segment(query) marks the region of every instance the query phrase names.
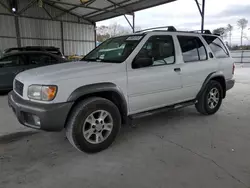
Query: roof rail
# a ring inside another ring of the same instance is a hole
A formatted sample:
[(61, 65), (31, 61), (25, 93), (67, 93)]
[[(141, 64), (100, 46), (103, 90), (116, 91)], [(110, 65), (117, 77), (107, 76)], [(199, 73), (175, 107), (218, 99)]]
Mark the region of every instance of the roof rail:
[(158, 27), (150, 28), (138, 31), (137, 31), (134, 33), (139, 33), (153, 30), (158, 29), (166, 29), (167, 27), (167, 31), (177, 31), (175, 27), (173, 26), (161, 26), (163, 27)]
[(193, 31), (189, 31), (191, 32), (205, 34), (212, 34), (210, 30), (202, 30), (204, 31), (200, 30), (195, 30)]

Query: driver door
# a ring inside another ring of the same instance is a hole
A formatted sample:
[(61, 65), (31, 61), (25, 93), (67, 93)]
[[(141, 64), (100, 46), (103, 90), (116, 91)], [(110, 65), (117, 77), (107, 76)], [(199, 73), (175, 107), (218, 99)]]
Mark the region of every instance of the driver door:
[[(181, 91), (182, 88), (180, 71), (179, 66), (176, 62), (175, 45), (172, 36), (166, 35), (162, 35), (160, 36), (153, 36), (149, 38), (135, 58), (134, 62), (132, 64), (132, 68), (128, 72), (128, 94), (130, 113), (137, 113), (154, 109), (177, 103), (183, 101)], [(152, 58), (152, 64), (145, 64), (141, 66), (133, 66), (133, 64), (137, 58)]]

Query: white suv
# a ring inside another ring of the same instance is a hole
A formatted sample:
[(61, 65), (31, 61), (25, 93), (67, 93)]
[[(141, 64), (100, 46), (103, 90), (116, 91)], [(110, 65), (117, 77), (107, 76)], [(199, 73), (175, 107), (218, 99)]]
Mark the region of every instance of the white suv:
[(234, 71), (234, 63), (226, 46), (218, 36), (191, 32), (179, 32), (171, 27), (168, 31), (157, 30), (141, 32), (109, 39), (93, 50), (80, 62), (60, 64), (25, 71), (17, 75), (14, 82), (14, 90), (9, 95), (9, 103), (21, 124), (34, 128), (49, 131), (59, 131), (65, 128), (69, 140), (77, 149), (87, 152), (98, 152), (110, 146), (115, 139), (122, 124), (126, 124), (128, 120), (150, 114), (167, 109), (177, 108), (195, 104), (197, 111), (205, 115), (215, 114), (220, 107), (227, 90), (231, 89), (234, 85), (233, 75)]

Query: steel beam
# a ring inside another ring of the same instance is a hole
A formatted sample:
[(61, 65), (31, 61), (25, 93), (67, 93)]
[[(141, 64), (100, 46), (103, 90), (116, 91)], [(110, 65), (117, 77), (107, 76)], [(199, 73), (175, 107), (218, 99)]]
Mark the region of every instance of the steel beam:
[(78, 5), (71, 3), (64, 2), (52, 0), (47, 0), (44, 2), (49, 2), (54, 3), (67, 5), (80, 7), (84, 8), (93, 9), (91, 10), (102, 11), (107, 12), (111, 13), (109, 12), (114, 13), (118, 13), (115, 11), (111, 11), (106, 9), (106, 10), (98, 8), (92, 7), (87, 7), (84, 5)]
[(135, 13), (133, 13), (133, 33), (135, 33)]
[(96, 24), (95, 22), (94, 29), (94, 37), (95, 43), (95, 47), (97, 47), (97, 29)]
[[(118, 11), (116, 15), (109, 16), (105, 16), (105, 13), (103, 13), (95, 14), (99, 12), (88, 13), (90, 14), (85, 14), (84, 16), (89, 18), (94, 21), (99, 21), (116, 17), (127, 13), (121, 10), (122, 9), (127, 8), (129, 5), (129, 7), (133, 7), (135, 5), (140, 2), (141, 3), (146, 0), (139, 0), (135, 2), (134, 1), (129, 4), (128, 2), (132, 0), (126, 0), (128, 1), (123, 2), (125, 1), (118, 3), (122, 6), (115, 11)], [(153, 6), (151, 5), (147, 6), (141, 5), (143, 6), (135, 10), (131, 10), (130, 12), (138, 11), (143, 10), (147, 8), (149, 8)], [(159, 2), (153, 5), (154, 6), (161, 5), (163, 4), (162, 1), (159, 1)], [(114, 6), (107, 7), (104, 9), (109, 9), (115, 6), (113, 5)], [(175, 1), (177, 0), (169, 0), (168, 3)], [(121, 5), (121, 4), (123, 4), (126, 3), (126, 5)], [(152, 2), (153, 2), (153, 0), (149, 1)], [(91, 15), (94, 14), (96, 15)], [(90, 15), (92, 16), (89, 16)]]
[(21, 10), (17, 13), (20, 15), (30, 8), (31, 7), (38, 1), (36, 0), (31, 1), (27, 6), (26, 6)]
[(202, 13), (201, 18), (202, 16), (201, 25), (201, 30), (203, 34), (204, 29), (204, 25), (205, 11), (205, 0), (202, 0)]
[[(68, 13), (77, 8), (79, 7), (77, 6), (75, 6), (71, 8), (66, 10), (66, 11), (63, 12), (55, 16), (54, 19), (55, 19), (64, 15)], [(91, 4), (97, 0), (92, 0), (90, 1), (89, 1), (85, 3), (81, 4), (84, 5), (87, 7)]]
[[(31, 37), (19, 37), (19, 39), (23, 39), (38, 40), (48, 40), (61, 41), (61, 38), (45, 38)], [(94, 42), (94, 40), (82, 40), (68, 39), (64, 39), (64, 43), (65, 41), (80, 42)], [(12, 38), (14, 39), (18, 37), (16, 37), (4, 36), (0, 36), (0, 38)]]
[(131, 28), (133, 31), (133, 26), (130, 22), (126, 15), (124, 13), (124, 16)]
[(9, 7), (2, 2), (1, 1), (1, 0), (0, 1), (0, 5), (6, 9), (8, 10), (8, 13), (9, 11), (12, 15), (13, 13)]
[(7, 38), (16, 39), (18, 37), (14, 36), (0, 36), (0, 38)]
[[(44, 0), (44, 3), (52, 7), (60, 10), (64, 12), (68, 10), (63, 8), (62, 8), (55, 5), (46, 1), (46, 3)], [(83, 19), (88, 22), (92, 25), (94, 24), (94, 22), (84, 17), (80, 17), (80, 16), (71, 12), (67, 12), (70, 14), (77, 17), (77, 18), (82, 19)]]
[(53, 19), (53, 18), (46, 8), (44, 6), (42, 7), (47, 14), (50, 18), (52, 21)]
[[(59, 7), (53, 4), (46, 1), (44, 1), (44, 3), (52, 7), (60, 10), (64, 12), (68, 10), (61, 7)], [(72, 16), (81, 17), (73, 13), (69, 12), (69, 14), (74, 15)]]
[(61, 28), (61, 43), (62, 47), (61, 45), (62, 49), (62, 53), (64, 54), (64, 32), (63, 27), (63, 23), (61, 20), (60, 24)]
[[(40, 20), (46, 20), (53, 21), (51, 20), (52, 19), (39, 17), (28, 16), (18, 15), (18, 17), (27, 18), (35, 19)], [(61, 21), (69, 23), (77, 23), (79, 24), (79, 22), (75, 21), (63, 20), (59, 20), (55, 19), (57, 20), (52, 20), (55, 21)], [(80, 22), (80, 25), (81, 24), (90, 25), (94, 25), (94, 22), (89, 23), (91, 22)], [(1, 15), (10, 16), (14, 16), (13, 14), (1, 13), (0, 14)]]
[(86, 1), (85, 5), (88, 6), (96, 1), (97, 0), (91, 0), (87, 2)]
[(199, 0), (195, 0), (196, 3), (201, 16), (202, 16), (202, 11), (200, 7), (200, 5), (198, 1)]
[(202, 8), (201, 8), (199, 3), (198, 0), (195, 0), (197, 6), (201, 16), (201, 30), (202, 34), (204, 30), (204, 26), (205, 12), (205, 0), (202, 0)]
[[(130, 1), (132, 0), (126, 0), (119, 3), (117, 3), (115, 4), (120, 6), (125, 3)], [(86, 17), (90, 16), (90, 15), (98, 13), (100, 11), (97, 11), (83, 15)], [(115, 7), (115, 5), (111, 5), (111, 6), (104, 8), (103, 7), (103, 11), (107, 10), (108, 9)]]
[(120, 7), (118, 8), (123, 8), (127, 13), (125, 14), (129, 14), (129, 10), (128, 10), (120, 5), (116, 3), (111, 0), (106, 0), (115, 6)]
[(17, 45), (19, 47), (21, 47), (21, 43), (20, 32), (19, 23), (19, 19), (16, 15), (14, 18), (15, 18), (15, 25), (16, 31)]
[(61, 13), (55, 16), (53, 19), (56, 19), (64, 15), (77, 8), (79, 7), (76, 6), (74, 7), (73, 7), (69, 9), (68, 10)]

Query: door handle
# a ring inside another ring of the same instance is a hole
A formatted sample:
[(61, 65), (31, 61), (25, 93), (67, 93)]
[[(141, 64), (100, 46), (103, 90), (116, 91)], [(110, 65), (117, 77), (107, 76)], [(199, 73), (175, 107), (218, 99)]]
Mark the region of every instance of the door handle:
[(181, 68), (174, 68), (175, 73), (176, 72), (180, 72), (181, 70)]
[(214, 57), (212, 53), (210, 51), (209, 56), (211, 58), (213, 58)]

